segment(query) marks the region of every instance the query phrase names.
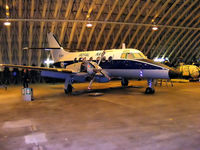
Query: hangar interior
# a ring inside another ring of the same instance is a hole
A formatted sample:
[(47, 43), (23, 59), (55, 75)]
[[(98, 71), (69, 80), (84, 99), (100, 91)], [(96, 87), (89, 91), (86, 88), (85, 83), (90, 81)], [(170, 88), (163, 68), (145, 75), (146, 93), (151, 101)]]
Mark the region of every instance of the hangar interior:
[[(0, 7), (0, 113), (0, 150), (66, 150), (161, 150), (199, 150), (200, 130), (200, 107), (200, 71), (199, 67), (200, 61), (200, 0), (194, 0), (0, 0)], [(130, 80), (127, 87), (122, 87), (118, 79), (105, 83), (94, 83), (92, 91), (85, 89), (90, 82), (73, 84), (74, 92), (70, 95), (66, 95), (63, 91), (63, 80), (58, 80), (40, 77), (40, 71), (30, 70), (30, 87), (34, 91), (27, 94), (33, 96), (30, 101), (25, 101), (24, 94), (24, 88), (20, 85), (24, 82), (23, 69), (2, 67), (2, 64), (49, 67), (54, 67), (48, 64), (52, 59), (50, 52), (39, 48), (49, 48), (47, 35), (50, 32), (54, 34), (57, 40), (67, 52), (85, 52), (95, 50), (121, 49), (125, 43), (126, 48), (133, 48), (139, 50), (150, 59), (164, 63), (169, 66), (175, 68), (181, 64), (186, 66), (186, 79), (164, 80), (157, 79), (156, 94), (144, 94), (144, 89), (147, 85), (146, 81)], [(191, 66), (197, 68), (189, 70)]]
[[(28, 0), (2, 0), (0, 3), (1, 10), (0, 15), (1, 27), (0, 62), (3, 63), (35, 65), (41, 65), (48, 56), (48, 52), (42, 51), (24, 51), (23, 47), (48, 47), (46, 36), (48, 32), (53, 32), (62, 46), (67, 49), (73, 51), (77, 50), (82, 51), (121, 48), (124, 42), (126, 47), (135, 48), (140, 50), (151, 59), (163, 57), (169, 59), (171, 63), (176, 65), (181, 57), (186, 64), (199, 60), (199, 1), (197, 0), (121, 0), (117, 1), (107, 0)], [(11, 26), (6, 26), (2, 23), (8, 20), (11, 22)], [(159, 29), (155, 31), (151, 29), (155, 25)], [(90, 22), (93, 27), (86, 27)], [(7, 3), (8, 9), (5, 8)]]

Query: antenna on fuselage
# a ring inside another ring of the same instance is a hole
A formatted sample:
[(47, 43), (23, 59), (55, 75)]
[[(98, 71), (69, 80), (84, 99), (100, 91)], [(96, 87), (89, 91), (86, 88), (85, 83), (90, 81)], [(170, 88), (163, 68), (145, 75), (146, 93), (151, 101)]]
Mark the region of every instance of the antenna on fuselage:
[(122, 43), (122, 49), (126, 49), (126, 47), (125, 43)]

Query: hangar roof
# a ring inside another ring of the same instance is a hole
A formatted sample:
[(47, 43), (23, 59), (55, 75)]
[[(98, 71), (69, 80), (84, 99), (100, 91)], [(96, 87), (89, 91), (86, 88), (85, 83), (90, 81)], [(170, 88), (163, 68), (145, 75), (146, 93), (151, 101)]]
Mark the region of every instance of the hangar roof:
[[(50, 52), (39, 50), (23, 50), (23, 47), (48, 47), (46, 36), (48, 32), (53, 32), (63, 47), (73, 51), (83, 51), (99, 49), (106, 49), (121, 48), (122, 43), (126, 43), (126, 47), (131, 48), (135, 48), (140, 50), (151, 59), (157, 57), (168, 57), (172, 63), (177, 64), (180, 58), (188, 64), (193, 59), (199, 59), (200, 51), (200, 1), (198, 0), (2, 0), (0, 3), (0, 43), (0, 63), (25, 64), (36, 64), (40, 65), (48, 56)], [(10, 26), (4, 26), (3, 22), (8, 21), (12, 22)], [(151, 30), (154, 26), (158, 27), (158, 30)], [(86, 27), (90, 22), (93, 27)]]

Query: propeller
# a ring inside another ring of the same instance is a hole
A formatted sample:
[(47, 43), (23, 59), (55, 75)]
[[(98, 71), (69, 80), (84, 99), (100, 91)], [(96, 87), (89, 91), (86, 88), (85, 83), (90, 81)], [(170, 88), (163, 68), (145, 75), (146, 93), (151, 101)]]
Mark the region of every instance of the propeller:
[(89, 84), (88, 89), (91, 89), (92, 83), (94, 82), (95, 76), (97, 73), (100, 73), (104, 76), (109, 80), (110, 80), (110, 78), (108, 74), (107, 75), (106, 71), (103, 70), (99, 65), (102, 60), (102, 59), (105, 54), (105, 50), (104, 50), (101, 55), (100, 60), (99, 59), (98, 63), (85, 61), (86, 62), (84, 62), (86, 66), (87, 64), (87, 71), (90, 76), (91, 74), (91, 78), (93, 79), (91, 79)]

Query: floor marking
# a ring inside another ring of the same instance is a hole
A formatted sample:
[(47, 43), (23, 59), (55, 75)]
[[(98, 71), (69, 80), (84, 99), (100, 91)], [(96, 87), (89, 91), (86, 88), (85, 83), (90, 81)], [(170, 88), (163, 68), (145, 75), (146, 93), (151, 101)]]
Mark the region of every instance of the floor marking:
[(36, 146), (34, 146), (32, 150), (44, 150), (42, 146), (38, 145)]
[(32, 143), (38, 145), (38, 143), (47, 142), (46, 134), (44, 133), (35, 133), (28, 135), (24, 136), (25, 140), (26, 145), (27, 144), (31, 144)]
[(30, 126), (30, 131), (33, 132), (37, 131), (37, 129), (35, 125), (31, 125), (33, 126)]
[(10, 121), (8, 121), (4, 123), (2, 128), (18, 128), (27, 127), (32, 125), (32, 121), (28, 119), (24, 119), (24, 120)]

